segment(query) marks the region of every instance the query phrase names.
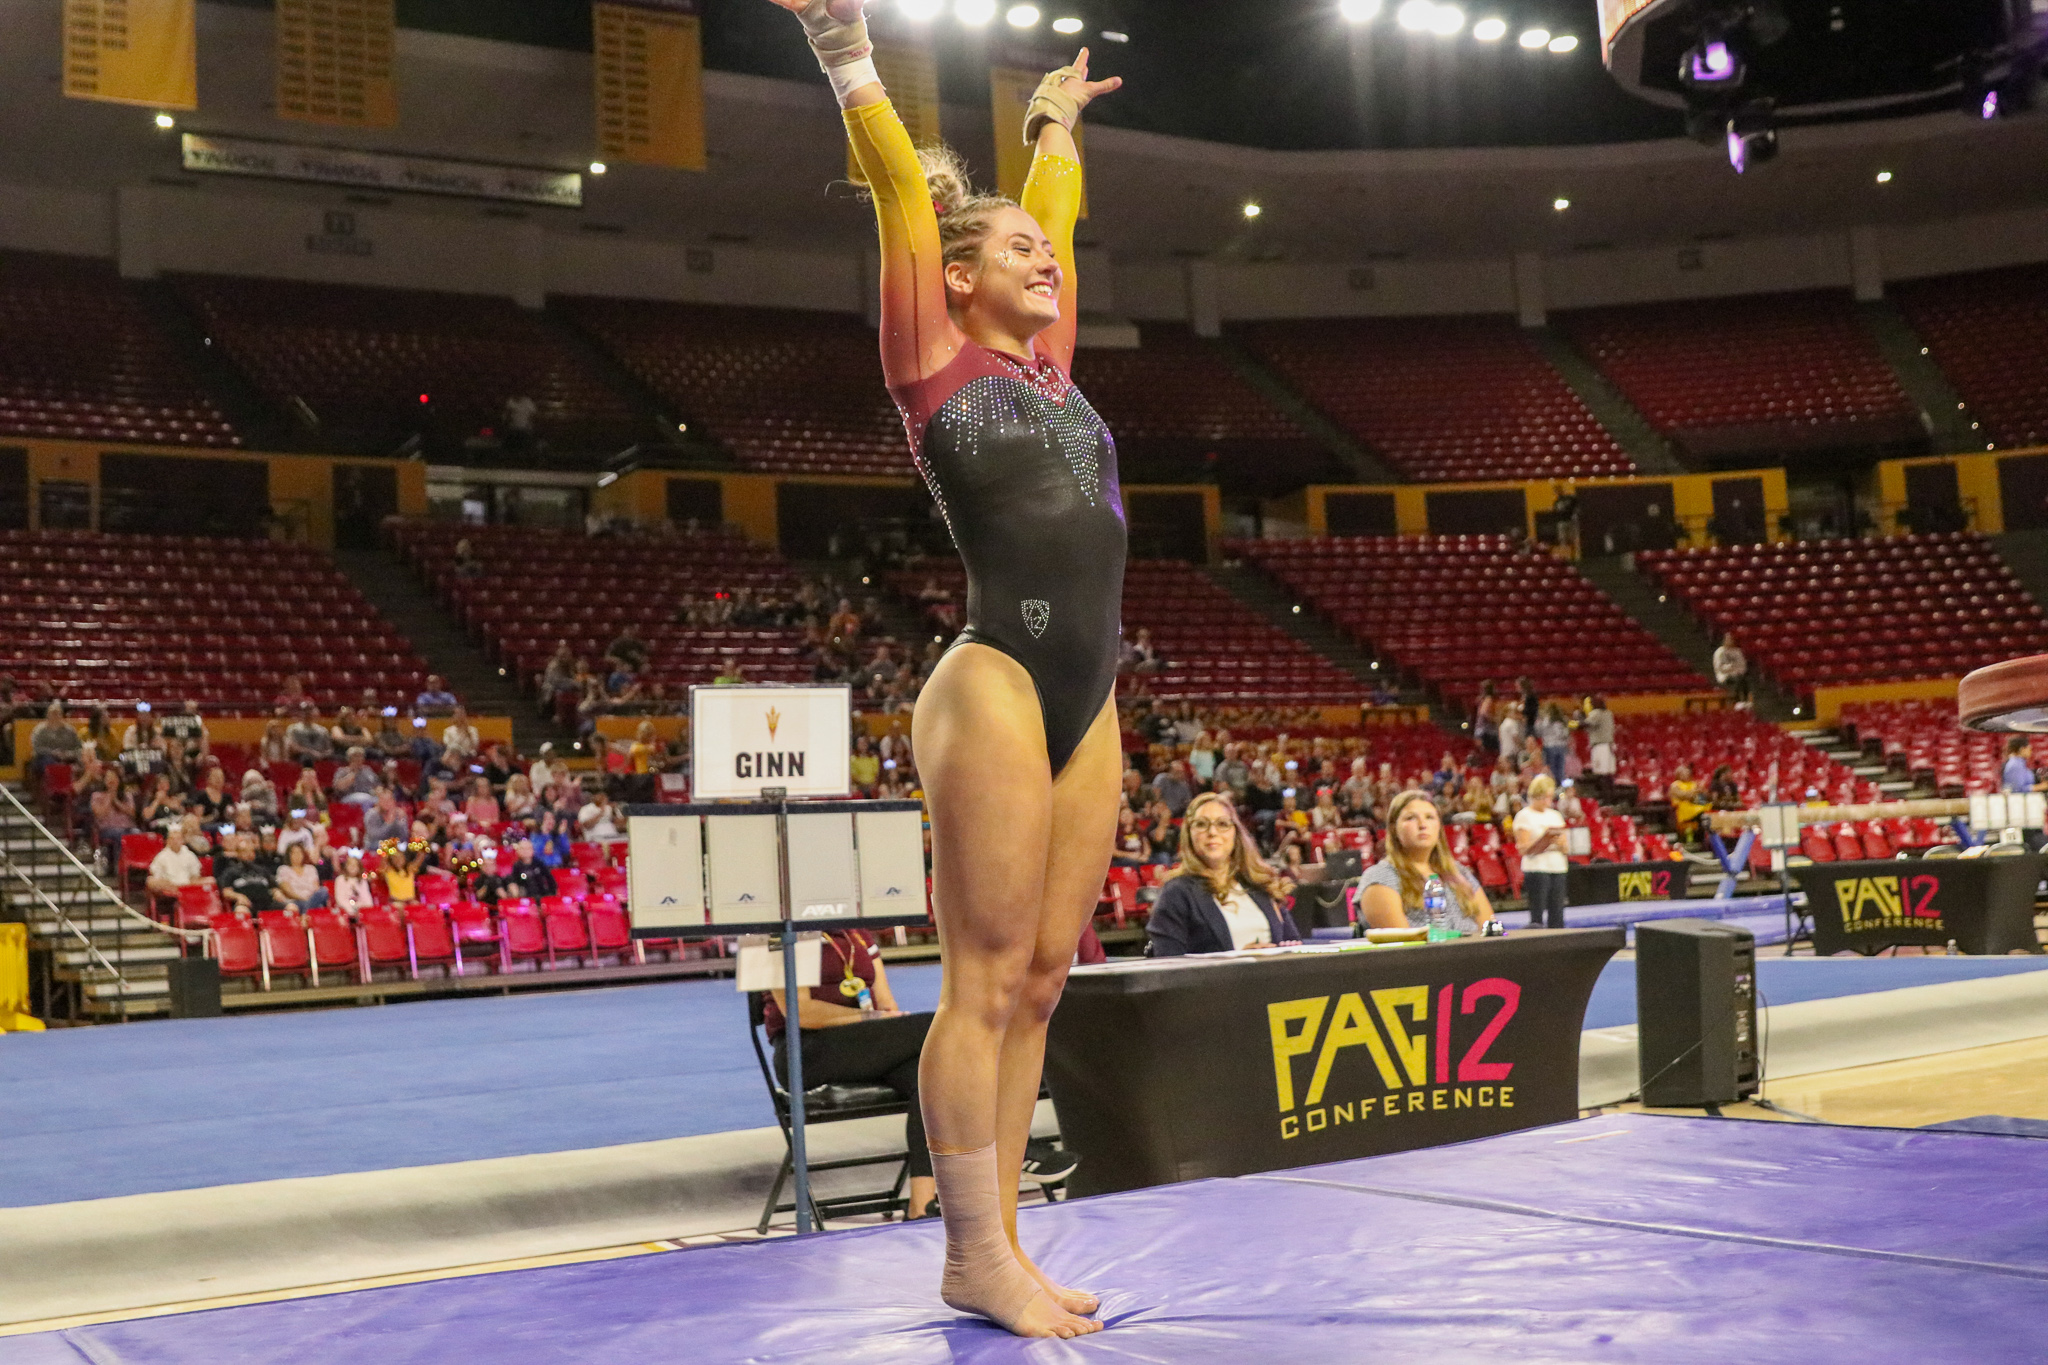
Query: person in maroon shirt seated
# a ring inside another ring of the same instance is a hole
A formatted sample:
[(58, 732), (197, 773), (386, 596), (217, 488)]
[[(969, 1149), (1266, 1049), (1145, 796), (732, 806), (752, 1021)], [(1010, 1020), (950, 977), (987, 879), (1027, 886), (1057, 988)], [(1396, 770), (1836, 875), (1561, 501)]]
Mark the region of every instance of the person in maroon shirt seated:
[[(918, 1095), (919, 1058), (933, 1015), (929, 1012), (905, 1014), (898, 1008), (883, 964), (866, 933), (825, 933), (821, 949), (821, 982), (798, 1001), (804, 1085), (808, 1088), (839, 1081), (886, 1084), (910, 1103), (906, 1121), (906, 1147), (909, 1154), (908, 1218), (925, 1217), (936, 1194)], [(773, 989), (764, 1012), (777, 1078), (787, 1084), (785, 993)]]

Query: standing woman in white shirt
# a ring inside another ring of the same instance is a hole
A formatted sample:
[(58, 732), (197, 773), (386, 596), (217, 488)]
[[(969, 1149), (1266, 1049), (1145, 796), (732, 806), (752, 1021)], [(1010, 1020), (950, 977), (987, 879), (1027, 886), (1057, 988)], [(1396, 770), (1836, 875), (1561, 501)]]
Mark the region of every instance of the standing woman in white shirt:
[(1286, 904), (1287, 886), (1281, 876), (1259, 856), (1256, 845), (1229, 801), (1219, 793), (1202, 793), (1189, 802), (1181, 827), (1181, 864), (1168, 874), (1147, 921), (1149, 956), (1162, 957), (1211, 952), (1298, 941), (1302, 935)]
[(1529, 783), (1526, 806), (1513, 819), (1513, 834), (1521, 857), (1525, 894), (1532, 927), (1565, 928), (1566, 880), (1569, 865), (1565, 849), (1566, 819), (1555, 807), (1557, 784), (1549, 774), (1541, 774)]

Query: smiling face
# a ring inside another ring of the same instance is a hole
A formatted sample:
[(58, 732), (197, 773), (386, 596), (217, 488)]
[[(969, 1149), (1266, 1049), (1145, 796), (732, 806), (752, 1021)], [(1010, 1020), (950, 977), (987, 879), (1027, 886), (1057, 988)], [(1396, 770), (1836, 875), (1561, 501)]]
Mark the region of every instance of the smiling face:
[(1184, 824), (1184, 830), (1196, 855), (1204, 865), (1212, 868), (1224, 866), (1233, 854), (1237, 839), (1237, 827), (1229, 807), (1221, 801), (1208, 801), (1190, 813)]
[(1060, 318), (1059, 296), (1063, 275), (1050, 240), (1033, 217), (1017, 207), (1005, 207), (992, 214), (989, 232), (973, 261), (953, 261), (946, 266), (945, 275), (950, 305), (963, 312), (975, 314), (1001, 332), (1019, 337), (1034, 335)]

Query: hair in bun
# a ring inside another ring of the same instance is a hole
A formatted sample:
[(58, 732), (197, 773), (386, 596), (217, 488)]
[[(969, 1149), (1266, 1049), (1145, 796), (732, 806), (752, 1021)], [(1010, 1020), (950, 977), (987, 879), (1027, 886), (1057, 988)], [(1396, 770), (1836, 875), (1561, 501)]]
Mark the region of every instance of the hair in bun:
[(917, 150), (939, 225), (943, 263), (971, 260), (978, 254), (992, 227), (994, 215), (1002, 209), (1017, 206), (1011, 199), (975, 191), (969, 179), (964, 159), (950, 147), (939, 145)]

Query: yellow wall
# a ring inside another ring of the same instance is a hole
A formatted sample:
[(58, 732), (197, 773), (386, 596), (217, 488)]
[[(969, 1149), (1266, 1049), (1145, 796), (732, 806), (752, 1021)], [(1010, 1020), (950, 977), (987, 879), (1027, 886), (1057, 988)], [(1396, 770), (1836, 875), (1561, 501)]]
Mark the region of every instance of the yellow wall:
[(1957, 696), (1959, 679), (1951, 677), (1916, 681), (1820, 687), (1814, 689), (1815, 720), (1824, 725), (1833, 725), (1845, 704), (1857, 702), (1945, 699), (1953, 700)]
[(420, 462), (307, 455), (289, 455), (202, 448), (138, 446), (99, 442), (8, 440), (5, 444), (25, 446), (28, 450), (30, 526), (37, 525), (40, 514), (40, 485), (46, 481), (81, 482), (90, 488), (94, 506), (94, 525), (98, 523), (100, 472), (99, 456), (103, 451), (165, 457), (212, 458), (265, 461), (269, 467), (269, 490), (273, 509), (287, 517), (304, 512), (307, 542), (325, 550), (333, 547), (332, 470), (338, 464), (380, 465), (395, 468), (399, 514), (422, 517), (426, 512), (426, 466)]
[[(1427, 497), (1433, 492), (1517, 489), (1523, 491), (1528, 517), (1527, 531), (1534, 536), (1537, 515), (1553, 508), (1558, 491), (1550, 481), (1500, 481), (1452, 484), (1360, 485), (1320, 485), (1308, 487), (1297, 504), (1287, 499), (1268, 505), (1276, 519), (1305, 521), (1310, 535), (1328, 534), (1327, 499), (1330, 494), (1389, 493), (1394, 497), (1397, 528), (1400, 535), (1428, 534)], [(1589, 479), (1574, 481), (1579, 488), (1620, 484), (1660, 484), (1672, 487), (1673, 516), (1682, 525), (1704, 522), (1713, 515), (1713, 485), (1721, 479), (1762, 479), (1766, 522), (1775, 540), (1777, 521), (1789, 508), (1789, 499), (1784, 469), (1757, 469), (1706, 474)]]

